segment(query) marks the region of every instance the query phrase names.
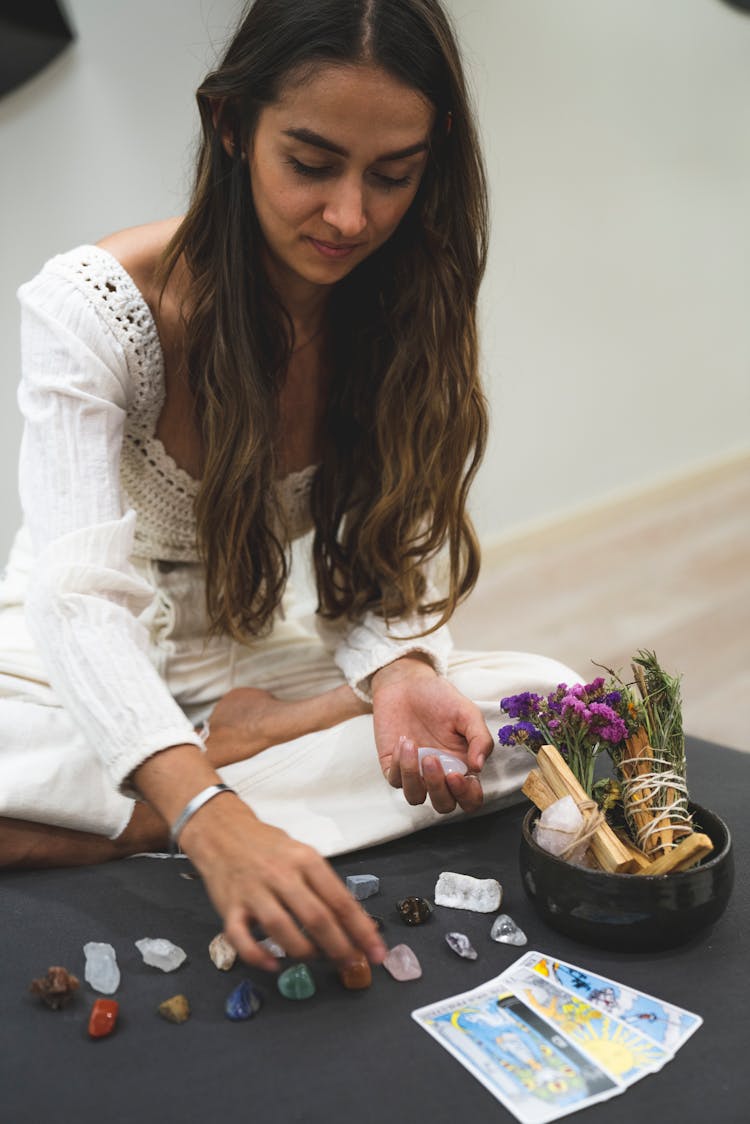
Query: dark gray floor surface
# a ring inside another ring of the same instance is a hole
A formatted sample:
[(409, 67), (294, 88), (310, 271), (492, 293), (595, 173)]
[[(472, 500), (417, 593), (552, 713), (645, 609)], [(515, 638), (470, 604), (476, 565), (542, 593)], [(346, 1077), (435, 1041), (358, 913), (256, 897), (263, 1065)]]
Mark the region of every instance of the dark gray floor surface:
[[(614, 953), (576, 943), (555, 933), (539, 920), (521, 888), (517, 858), (522, 806), (460, 824), (449, 824), (333, 862), (340, 874), (373, 872), (381, 877), (381, 893), (366, 904), (384, 918), (387, 944), (410, 943), (423, 963), (423, 978), (401, 985), (379, 967), (370, 991), (346, 992), (329, 966), (313, 964), (318, 993), (308, 1002), (294, 1003), (280, 997), (272, 976), (236, 965), (230, 973), (218, 973), (207, 956), (207, 945), (220, 926), (199, 882), (178, 877), (186, 862), (141, 858), (97, 867), (4, 875), (0, 879), (0, 1114), (1, 1124), (94, 1124), (163, 1124), (244, 1120), (286, 1124), (350, 1121), (360, 1124), (476, 1124), (513, 1119), (497, 1101), (409, 1017), (412, 1009), (477, 985), (498, 974), (524, 952), (489, 940), (490, 917), (442, 908), (420, 929), (406, 929), (394, 911), (395, 900), (410, 893), (432, 897), (437, 874), (446, 869), (500, 879), (506, 892), (504, 906), (529, 935), (528, 947), (594, 970), (700, 1014), (705, 1023), (661, 1072), (644, 1079), (619, 1097), (570, 1117), (610, 1123), (740, 1124), (750, 1118), (750, 1064), (748, 1060), (748, 811), (750, 756), (693, 740), (687, 742), (691, 799), (724, 817), (732, 830), (737, 874), (733, 897), (724, 916), (699, 938), (673, 951), (649, 954)], [(119, 1028), (110, 1039), (90, 1041), (85, 1028), (94, 994), (84, 983), (72, 1007), (51, 1013), (28, 993), (28, 983), (52, 964), (63, 964), (83, 979), (83, 944), (90, 940), (113, 943), (122, 972)], [(168, 976), (144, 965), (132, 942), (144, 936), (164, 936), (185, 947), (188, 962)], [(232, 1024), (222, 1015), (225, 996), (247, 974), (267, 992), (263, 1011), (251, 1022)], [(179, 991), (189, 995), (194, 1015), (184, 1026), (170, 1025), (155, 1014), (158, 1003)], [(443, 934), (456, 928), (467, 933), (480, 953), (476, 963), (458, 959), (446, 946)]]

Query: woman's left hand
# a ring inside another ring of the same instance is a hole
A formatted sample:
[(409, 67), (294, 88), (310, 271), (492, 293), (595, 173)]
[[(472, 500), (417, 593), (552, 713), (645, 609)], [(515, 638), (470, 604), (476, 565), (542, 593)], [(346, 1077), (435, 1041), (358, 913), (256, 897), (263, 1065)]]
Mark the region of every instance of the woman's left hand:
[[(428, 796), (436, 812), (447, 813), (459, 806), (466, 812), (476, 811), (484, 801), (481, 784), (477, 776), (493, 748), (492, 739), (480, 709), (462, 694), (447, 680), (437, 675), (433, 668), (418, 656), (406, 656), (375, 672), (372, 682), (374, 730), (381, 767), (386, 778), (393, 787), (402, 787), (408, 804), (423, 804)], [(436, 757), (428, 757), (423, 760), (424, 777), (420, 775), (417, 749), (420, 745), (448, 751), (465, 761), (470, 772), (466, 775), (451, 773), (446, 775)]]

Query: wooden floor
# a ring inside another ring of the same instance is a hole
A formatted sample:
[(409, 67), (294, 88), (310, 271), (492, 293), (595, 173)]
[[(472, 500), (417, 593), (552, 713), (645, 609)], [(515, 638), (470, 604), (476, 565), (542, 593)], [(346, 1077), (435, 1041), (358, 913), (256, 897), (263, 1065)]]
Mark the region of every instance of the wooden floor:
[(597, 673), (592, 658), (629, 676), (630, 658), (640, 647), (654, 650), (666, 671), (682, 675), (684, 725), (688, 733), (743, 750), (750, 748), (750, 460), (744, 458), (599, 511), (487, 547), (479, 586), (453, 618), (452, 629), (457, 646), (465, 648), (496, 648), (534, 651), (559, 658), (588, 679)]

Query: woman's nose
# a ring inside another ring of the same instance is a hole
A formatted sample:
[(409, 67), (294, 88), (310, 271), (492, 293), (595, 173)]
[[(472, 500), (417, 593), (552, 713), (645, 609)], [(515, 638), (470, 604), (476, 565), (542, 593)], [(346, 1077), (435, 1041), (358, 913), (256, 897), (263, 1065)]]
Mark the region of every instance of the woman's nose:
[(362, 183), (344, 179), (335, 185), (324, 208), (323, 217), (328, 224), (334, 227), (345, 238), (355, 237), (363, 231), (367, 223), (363, 194)]

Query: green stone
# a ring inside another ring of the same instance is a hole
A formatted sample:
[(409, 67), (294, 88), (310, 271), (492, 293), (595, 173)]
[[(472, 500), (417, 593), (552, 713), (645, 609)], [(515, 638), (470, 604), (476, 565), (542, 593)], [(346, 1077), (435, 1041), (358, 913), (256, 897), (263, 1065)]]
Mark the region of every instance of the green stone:
[(294, 1000), (301, 1000), (309, 998), (315, 994), (315, 984), (312, 976), (306, 964), (298, 964), (287, 969), (280, 974), (277, 982), (280, 993), (286, 998)]

